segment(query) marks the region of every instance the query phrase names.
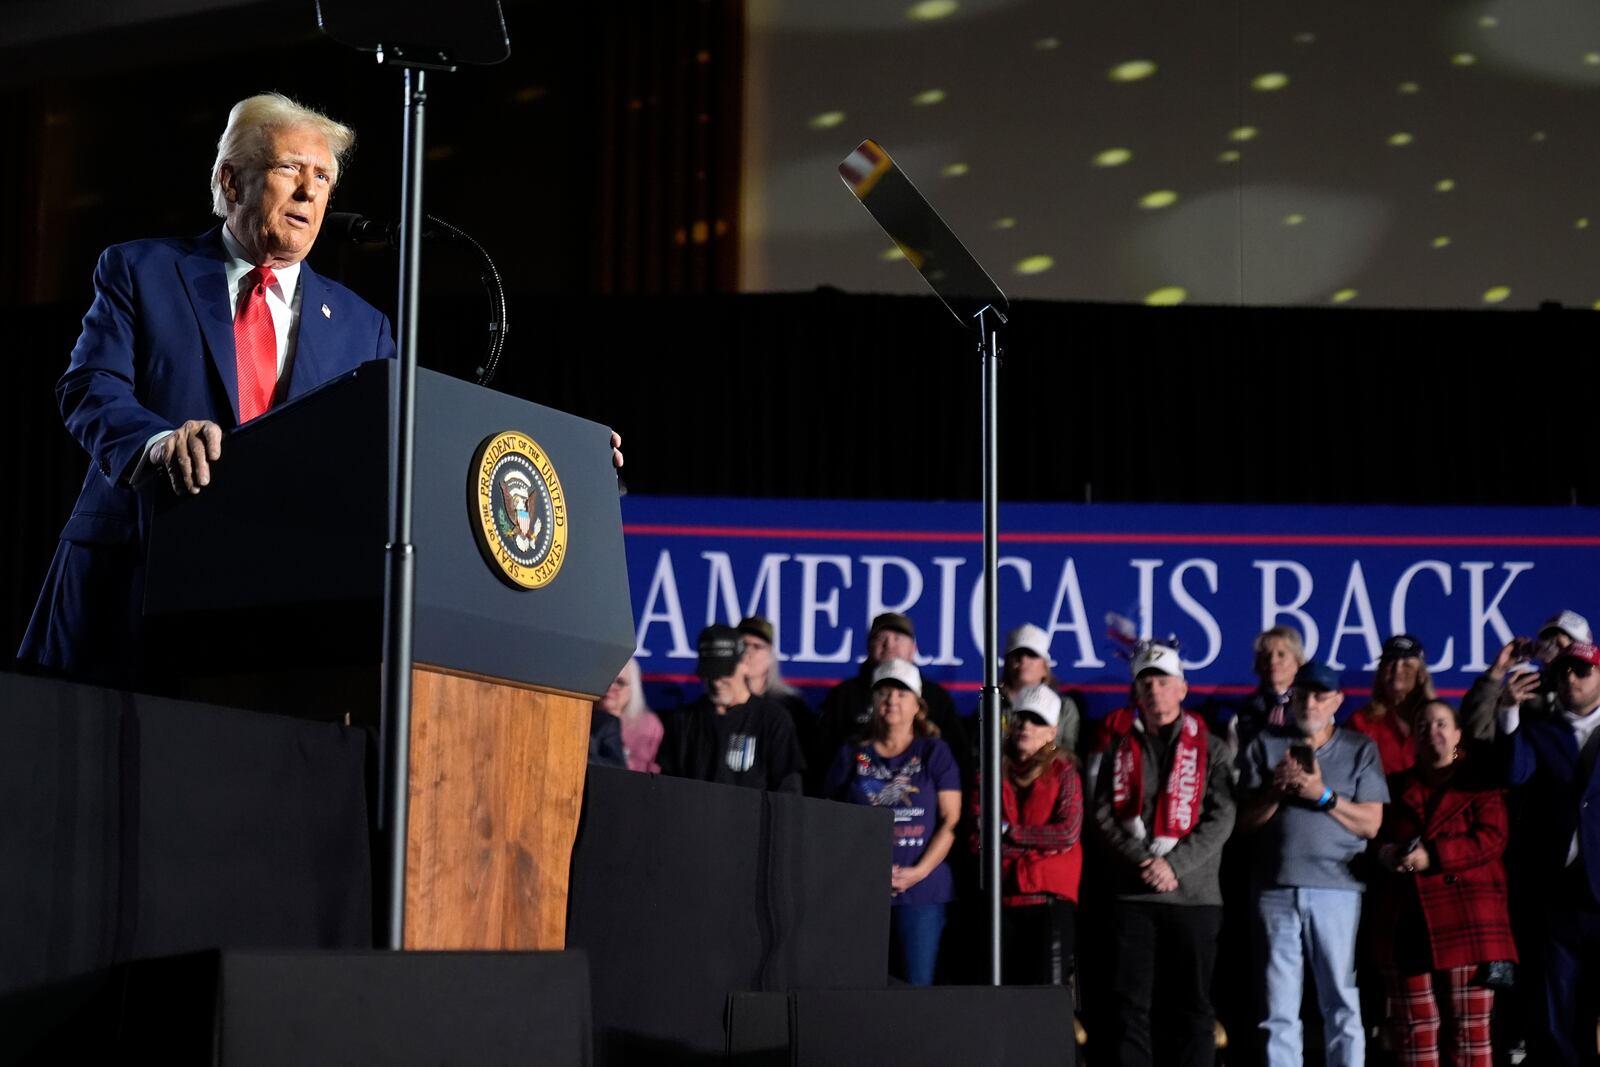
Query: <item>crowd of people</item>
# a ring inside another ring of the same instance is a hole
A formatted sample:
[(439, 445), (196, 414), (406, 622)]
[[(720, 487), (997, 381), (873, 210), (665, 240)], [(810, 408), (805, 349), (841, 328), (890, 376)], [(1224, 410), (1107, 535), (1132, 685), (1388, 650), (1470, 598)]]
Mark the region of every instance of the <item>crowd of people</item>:
[[(1075, 985), (1094, 1062), (1130, 1064), (1226, 1062), (1351, 1065), (1367, 1062), (1493, 1064), (1516, 1042), (1538, 1063), (1595, 1063), (1600, 1012), (1600, 815), (1588, 814), (1600, 728), (1600, 653), (1582, 616), (1563, 610), (1531, 637), (1511, 640), (1457, 707), (1437, 696), (1419, 639), (1400, 633), (1385, 641), (1368, 700), (1351, 712), (1340, 673), (1307, 657), (1298, 631), (1269, 628), (1254, 643), (1258, 688), (1246, 698), (1191, 707), (1180, 654), (1170, 643), (1142, 641), (1131, 654), (1128, 706), (1088, 721), (1051, 672), (1047, 634), (1029, 623), (1007, 634), (1002, 677), (1001, 848), (1004, 981)], [(781, 679), (768, 620), (707, 627), (698, 645), (702, 697), (659, 718), (644, 705), (634, 662), (595, 706), (591, 753), (595, 762), (887, 808), (894, 812), (889, 973), (909, 984), (973, 980), (946, 913), (975, 897), (968, 858), (979, 850), (980, 786), (974, 750), (949, 694), (915, 667), (915, 629), (907, 616), (888, 612), (874, 620), (861, 670), (829, 692), (815, 713)]]

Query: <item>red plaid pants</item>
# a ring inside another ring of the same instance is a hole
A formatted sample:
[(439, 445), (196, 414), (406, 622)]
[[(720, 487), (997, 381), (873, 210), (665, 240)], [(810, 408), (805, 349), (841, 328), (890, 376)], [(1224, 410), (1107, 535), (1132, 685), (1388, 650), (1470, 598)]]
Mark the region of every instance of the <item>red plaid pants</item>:
[(1385, 973), (1390, 1006), (1392, 1041), (1398, 1064), (1432, 1067), (1443, 1062), (1470, 1067), (1492, 1067), (1491, 1023), (1493, 990), (1472, 983), (1480, 968), (1478, 964), (1416, 975), (1403, 975), (1391, 970)]

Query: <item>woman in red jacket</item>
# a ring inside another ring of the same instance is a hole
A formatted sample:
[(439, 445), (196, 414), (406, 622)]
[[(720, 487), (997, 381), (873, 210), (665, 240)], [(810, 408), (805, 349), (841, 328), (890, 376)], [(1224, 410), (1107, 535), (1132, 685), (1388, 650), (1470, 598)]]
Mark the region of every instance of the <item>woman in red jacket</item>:
[[(1057, 730), (1062, 710), (1061, 698), (1046, 684), (1020, 690), (1013, 699), (1002, 760), (1001, 799), (1002, 926), (1003, 978), (1006, 984), (1064, 984), (1072, 971), (1075, 913), (1081, 870), (1082, 786), (1074, 758), (1057, 747)], [(970, 804), (975, 826), (979, 822), (981, 782)], [(972, 847), (979, 847), (975, 832)]]
[(1505, 874), (1502, 860), (1508, 825), (1502, 790), (1491, 785), (1483, 768), (1461, 754), (1462, 735), (1457, 710), (1443, 701), (1430, 701), (1417, 718), (1415, 766), (1390, 778), (1391, 799), (1379, 837), (1378, 865), (1391, 874), (1379, 882), (1374, 930), (1385, 932), (1374, 947), (1388, 982), (1397, 1054), (1401, 1064), (1442, 1062), (1487, 1067), (1492, 1063), (1490, 1027), (1494, 991), (1484, 983), (1492, 963), (1513, 962), (1517, 959), (1506, 906)]

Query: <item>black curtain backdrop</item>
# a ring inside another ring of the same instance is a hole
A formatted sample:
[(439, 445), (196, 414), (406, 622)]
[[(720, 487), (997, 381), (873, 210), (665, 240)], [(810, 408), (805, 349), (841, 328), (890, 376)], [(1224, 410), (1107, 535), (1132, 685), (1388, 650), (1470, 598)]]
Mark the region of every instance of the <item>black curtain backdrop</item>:
[[(1134, 307), (1021, 302), (1014, 306), (1001, 379), (1001, 494), (1005, 500), (1498, 505), (1594, 504), (1600, 483), (1586, 446), (1593, 378), (1584, 352), (1593, 316), (1579, 311), (1498, 312)], [(979, 497), (979, 366), (974, 341), (933, 298), (865, 296), (825, 292), (781, 295), (629, 296), (512, 295), (513, 330), (496, 388), (614, 426), (624, 434), (627, 486), (638, 493), (967, 501)], [(84, 308), (59, 304), (2, 313), (14, 354), (0, 398), (0, 458), (14, 503), (11, 521), (0, 525), (5, 649), (15, 649), (87, 461), (61, 428), (52, 393)], [(424, 310), (424, 364), (465, 377), (478, 362), (482, 296), (441, 294)]]

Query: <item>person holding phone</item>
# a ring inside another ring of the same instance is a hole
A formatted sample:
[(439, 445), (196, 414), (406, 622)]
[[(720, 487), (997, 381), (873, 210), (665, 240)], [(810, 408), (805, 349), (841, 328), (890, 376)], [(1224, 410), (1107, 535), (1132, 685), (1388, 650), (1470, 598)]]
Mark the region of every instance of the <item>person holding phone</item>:
[(1343, 700), (1338, 674), (1324, 663), (1310, 662), (1295, 674), (1290, 707), (1293, 722), (1263, 730), (1240, 758), (1240, 829), (1256, 834), (1251, 891), (1257, 917), (1257, 947), (1265, 965), (1266, 995), (1262, 1022), (1267, 1062), (1275, 1067), (1298, 1067), (1304, 1062), (1301, 1017), (1304, 966), (1309, 962), (1325, 1028), (1325, 1063), (1330, 1067), (1362, 1067), (1366, 1053), (1355, 967), (1357, 935), (1364, 884), (1351, 866), (1377, 833), (1389, 795), (1376, 743), (1366, 736), (1336, 726), (1334, 717)]
[(1401, 1063), (1443, 1063), (1488, 1067), (1493, 1061), (1490, 1021), (1495, 998), (1491, 981), (1518, 960), (1507, 908), (1505, 867), (1502, 858), (1509, 832), (1504, 796), (1487, 762), (1467, 754), (1457, 710), (1442, 700), (1425, 705), (1416, 729), (1418, 759), (1412, 768), (1389, 779), (1393, 801), (1385, 812), (1376, 859), (1383, 876), (1374, 883), (1373, 927), (1386, 935), (1371, 939), (1392, 1004), (1392, 1047)]

